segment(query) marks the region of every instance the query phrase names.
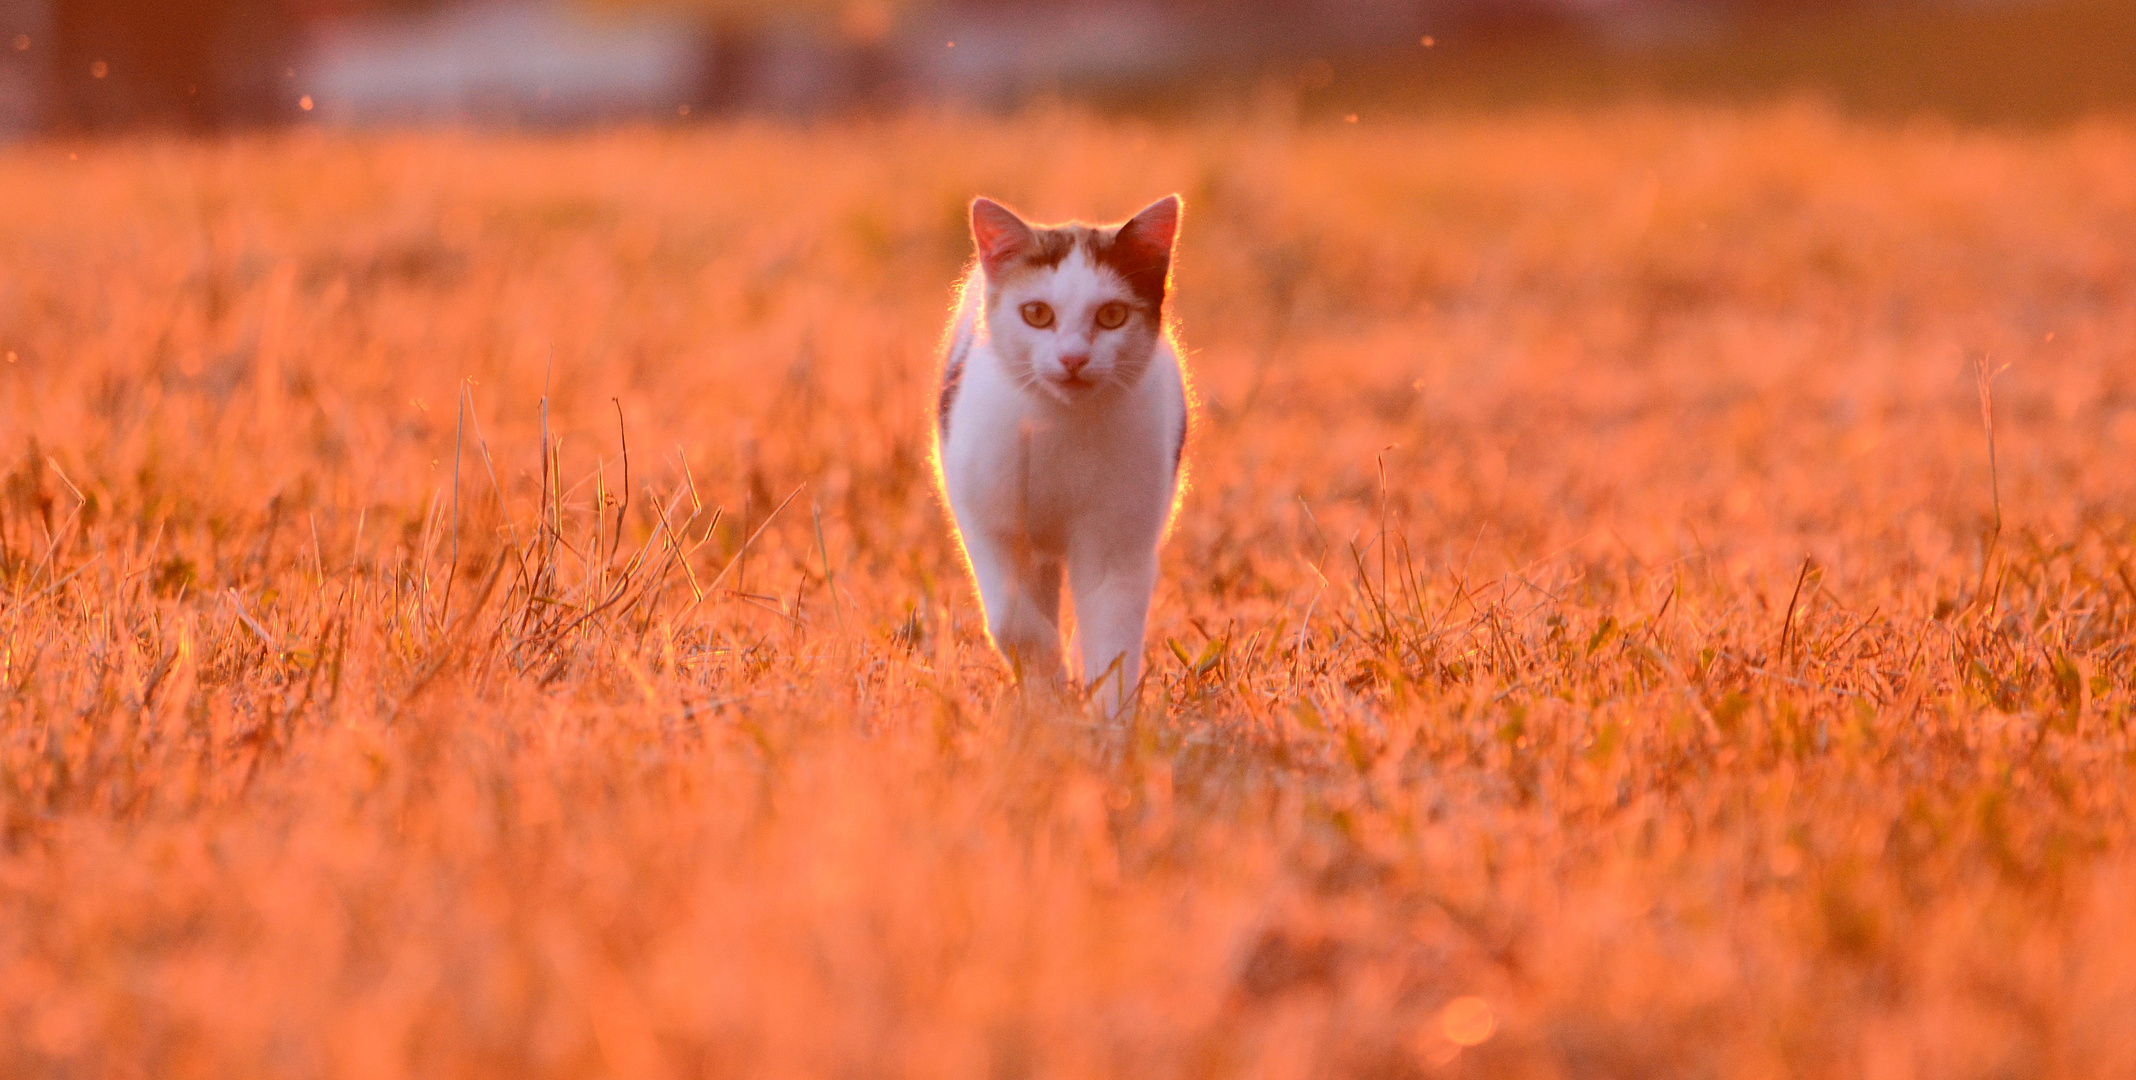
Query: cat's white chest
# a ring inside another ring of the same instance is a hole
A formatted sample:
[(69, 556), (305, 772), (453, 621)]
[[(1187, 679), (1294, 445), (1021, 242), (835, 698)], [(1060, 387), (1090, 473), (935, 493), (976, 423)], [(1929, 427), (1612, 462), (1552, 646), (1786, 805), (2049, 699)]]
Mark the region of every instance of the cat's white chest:
[(1035, 400), (1012, 384), (980, 350), (947, 418), (947, 438), (943, 450), (945, 482), (961, 528), (983, 532), (1044, 554), (1063, 555), (1078, 536), (1117, 536), (1131, 544), (1153, 542), (1170, 506), (1183, 408), (1166, 409), (1166, 401), (1179, 399), (1177, 367), (1168, 353), (1130, 391), (1073, 409)]
[(1027, 410), (1015, 437), (1018, 459), (1011, 471), (997, 471), (990, 502), (1015, 501), (1031, 542), (1045, 552), (1064, 553), (1069, 533), (1078, 522), (1103, 516), (1108, 477), (1120, 472), (1121, 439), (1104, 437), (1116, 427), (1112, 417), (1065, 416), (1042, 409)]

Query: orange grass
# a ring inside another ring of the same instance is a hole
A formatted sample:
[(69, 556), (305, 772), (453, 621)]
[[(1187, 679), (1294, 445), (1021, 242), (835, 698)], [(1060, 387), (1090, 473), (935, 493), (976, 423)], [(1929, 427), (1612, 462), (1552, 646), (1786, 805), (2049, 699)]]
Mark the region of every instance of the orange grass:
[[(1733, 111), (1643, 109), (1307, 127), (1242, 120), (1154, 128), (1040, 112), (1012, 121), (891, 120), (808, 131), (758, 125), (548, 139), (436, 135), (24, 146), (0, 153), (0, 1075), (87, 1077), (2126, 1077), (2136, 1073), (2136, 740), (2136, 124), (2099, 121), (2035, 135), (1850, 123), (1805, 106)], [(1020, 700), (989, 653), (929, 481), (935, 343), (966, 248), (961, 207), (983, 191), (1045, 216), (1117, 217), (1174, 188), (1188, 197), (1176, 309), (1203, 395), (1190, 491), (1164, 559), (1141, 719), (1113, 728)], [(1994, 379), (1995, 484), (1974, 367)]]

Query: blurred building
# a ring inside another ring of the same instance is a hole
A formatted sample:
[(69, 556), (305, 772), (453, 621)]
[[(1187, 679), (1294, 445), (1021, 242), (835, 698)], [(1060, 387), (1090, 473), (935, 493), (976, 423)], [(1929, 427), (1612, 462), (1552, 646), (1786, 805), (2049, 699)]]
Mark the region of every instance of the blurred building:
[(709, 57), (699, 25), (687, 16), (656, 12), (595, 14), (561, 2), (491, 2), (321, 21), (313, 26), (297, 60), (303, 90), (322, 119), (347, 123), (459, 120), (568, 123), (682, 111), (699, 98)]

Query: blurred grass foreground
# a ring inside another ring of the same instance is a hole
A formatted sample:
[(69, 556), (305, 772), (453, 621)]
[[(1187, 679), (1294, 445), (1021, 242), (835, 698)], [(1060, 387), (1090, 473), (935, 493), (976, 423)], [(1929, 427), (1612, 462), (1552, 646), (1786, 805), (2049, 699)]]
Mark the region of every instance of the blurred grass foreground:
[[(1674, 106), (1367, 123), (1266, 118), (1156, 125), (1046, 109), (995, 121), (907, 116), (807, 128), (750, 121), (557, 137), (383, 134), (27, 144), (0, 160), (0, 1075), (62, 1077), (2125, 1077), (2136, 1073), (2136, 836), (2136, 473), (2136, 127), (2104, 118), (2032, 133), (1863, 122), (1805, 104), (1744, 109)], [(1020, 700), (990, 653), (929, 482), (935, 341), (965, 249), (964, 200), (987, 190), (1044, 217), (1124, 214), (1164, 189), (1188, 195), (1177, 309), (1202, 398), (1187, 499), (1164, 559), (1141, 716), (1113, 727)]]

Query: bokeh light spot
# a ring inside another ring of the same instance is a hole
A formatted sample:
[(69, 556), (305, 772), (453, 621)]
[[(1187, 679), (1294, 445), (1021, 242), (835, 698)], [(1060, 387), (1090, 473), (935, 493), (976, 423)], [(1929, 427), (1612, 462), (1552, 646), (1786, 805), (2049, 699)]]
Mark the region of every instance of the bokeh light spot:
[(1465, 1047), (1481, 1044), (1494, 1034), (1496, 1027), (1495, 1015), (1489, 1003), (1480, 997), (1464, 996), (1449, 1002), (1440, 1013), (1441, 1031), (1450, 1042)]

